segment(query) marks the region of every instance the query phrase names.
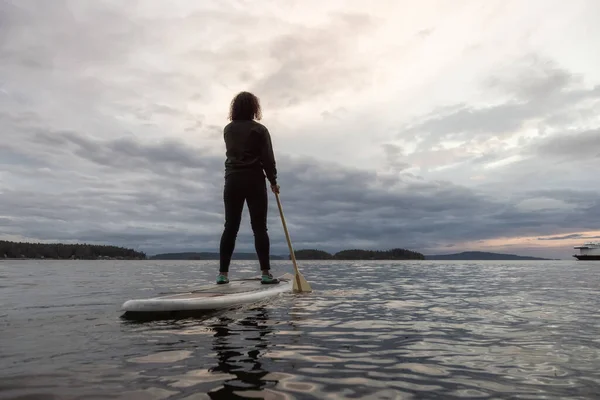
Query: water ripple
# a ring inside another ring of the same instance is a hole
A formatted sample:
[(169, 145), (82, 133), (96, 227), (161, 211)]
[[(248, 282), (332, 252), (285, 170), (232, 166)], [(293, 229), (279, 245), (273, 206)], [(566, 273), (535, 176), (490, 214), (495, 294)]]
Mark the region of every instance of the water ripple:
[[(414, 399), (498, 399), (592, 399), (600, 392), (600, 318), (597, 312), (600, 301), (600, 277), (590, 264), (559, 262), (494, 263), (360, 262), (304, 262), (305, 276), (312, 280), (318, 274), (312, 295), (285, 294), (274, 300), (195, 318), (138, 322), (118, 319), (118, 305), (123, 299), (191, 289), (204, 279), (213, 279), (214, 262), (120, 263), (74, 263), (79, 276), (72, 280), (69, 270), (47, 262), (48, 270), (38, 280), (23, 261), (11, 269), (11, 262), (3, 262), (4, 282), (15, 281), (17, 286), (0, 288), (0, 300), (5, 304), (0, 361), (0, 398), (53, 395), (57, 398), (73, 398), (94, 394), (94, 398), (209, 399), (263, 398), (270, 399)], [(239, 270), (253, 276), (252, 263), (241, 261)]]

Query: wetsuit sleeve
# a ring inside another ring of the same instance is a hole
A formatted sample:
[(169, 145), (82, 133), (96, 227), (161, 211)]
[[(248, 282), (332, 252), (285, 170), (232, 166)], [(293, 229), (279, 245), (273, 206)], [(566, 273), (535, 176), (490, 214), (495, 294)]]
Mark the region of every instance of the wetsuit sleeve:
[(276, 163), (272, 146), (271, 136), (267, 128), (264, 128), (264, 138), (263, 145), (261, 153), (261, 162), (267, 178), (272, 185), (277, 184), (277, 174)]

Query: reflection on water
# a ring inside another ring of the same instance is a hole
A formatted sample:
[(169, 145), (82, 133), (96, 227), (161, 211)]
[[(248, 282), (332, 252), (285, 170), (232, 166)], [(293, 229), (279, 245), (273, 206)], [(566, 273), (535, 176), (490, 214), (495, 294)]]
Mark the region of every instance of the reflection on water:
[[(194, 395), (193, 399), (200, 398), (225, 399), (246, 398), (263, 398), (267, 392), (270, 398), (288, 398), (290, 397), (273, 389), (281, 379), (283, 386), (292, 375), (272, 373), (276, 368), (265, 366), (262, 359), (275, 341), (268, 335), (274, 335), (280, 322), (270, 318), (267, 306), (261, 305), (255, 306), (209, 314), (203, 317), (166, 320), (162, 317), (155, 322), (134, 320), (125, 322), (123, 325), (135, 332), (142, 332), (145, 340), (158, 346), (162, 350), (145, 356), (139, 356), (128, 359), (128, 369), (137, 368), (141, 379), (160, 382), (162, 387), (155, 387), (152, 395), (155, 399), (159, 394), (171, 396), (170, 390), (178, 390), (174, 393)], [(147, 391), (128, 392), (126, 396), (139, 395), (148, 395)], [(309, 390), (311, 386), (299, 384), (294, 390)], [(195, 350), (176, 350), (180, 348), (190, 348), (191, 345)], [(173, 334), (183, 339), (173, 340)], [(294, 388), (293, 382), (290, 387)]]
[[(224, 381), (222, 388), (210, 393), (210, 397), (216, 399), (232, 399), (238, 390), (260, 390), (272, 383), (263, 378), (269, 373), (263, 367), (259, 357), (264, 355), (268, 345), (268, 339), (264, 337), (272, 332), (273, 328), (267, 324), (268, 318), (268, 312), (263, 308), (252, 311), (253, 315), (243, 319), (237, 323), (243, 329), (235, 329), (228, 326), (234, 322), (232, 319), (224, 317), (219, 318), (217, 323), (210, 326), (215, 331), (212, 349), (216, 352), (217, 365), (208, 371), (227, 374), (233, 378)], [(241, 335), (243, 340), (234, 340), (236, 335)]]
[[(2, 272), (15, 286), (0, 289), (0, 299), (5, 306), (0, 335), (0, 398), (79, 398), (154, 399), (356, 399), (450, 399), (461, 398), (486, 399), (593, 399), (600, 393), (600, 318), (597, 312), (600, 301), (600, 275), (590, 264), (544, 263), (368, 263), (309, 263), (308, 271), (318, 270), (320, 278), (310, 295), (286, 294), (265, 303), (204, 315), (140, 321), (119, 318), (118, 307), (124, 299), (193, 288), (194, 282), (212, 278), (211, 269), (200, 263), (171, 263), (148, 266), (79, 263), (75, 282), (66, 268), (54, 267), (38, 280), (23, 265)], [(253, 273), (250, 263), (240, 269)], [(35, 293), (23, 290), (27, 282)]]

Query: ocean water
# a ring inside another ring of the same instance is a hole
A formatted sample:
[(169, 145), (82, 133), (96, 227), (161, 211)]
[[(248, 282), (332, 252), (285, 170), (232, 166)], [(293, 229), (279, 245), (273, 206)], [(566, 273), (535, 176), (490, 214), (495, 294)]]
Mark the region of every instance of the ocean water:
[[(214, 280), (217, 261), (5, 261), (0, 262), (0, 399), (389, 399), (599, 399), (600, 391), (600, 263), (571, 261), (483, 262), (402, 261), (394, 262), (300, 262), (301, 270), (315, 290), (312, 294), (286, 294), (262, 303), (205, 316), (175, 320), (133, 321), (121, 317), (120, 304), (129, 299), (187, 290)], [(237, 262), (232, 265), (233, 277), (250, 277), (258, 272), (254, 262)], [(274, 273), (292, 272), (289, 260), (273, 262)]]

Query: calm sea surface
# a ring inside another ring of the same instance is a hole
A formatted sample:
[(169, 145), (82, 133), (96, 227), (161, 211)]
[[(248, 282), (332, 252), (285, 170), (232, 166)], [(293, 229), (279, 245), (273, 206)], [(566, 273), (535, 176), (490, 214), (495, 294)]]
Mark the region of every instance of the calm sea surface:
[[(600, 263), (571, 261), (529, 262), (300, 262), (301, 270), (316, 291), (308, 295), (285, 294), (268, 302), (199, 318), (139, 322), (121, 318), (120, 305), (129, 299), (187, 290), (214, 280), (217, 262), (109, 261), (0, 261), (0, 399), (225, 399), (248, 398), (283, 399), (452, 399), (457, 398), (480, 399), (600, 399)], [(255, 262), (237, 262), (232, 265), (233, 277), (256, 276)], [(274, 262), (274, 272), (292, 272), (291, 262)]]

